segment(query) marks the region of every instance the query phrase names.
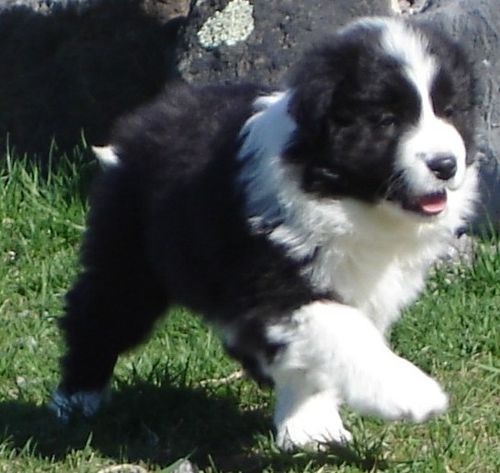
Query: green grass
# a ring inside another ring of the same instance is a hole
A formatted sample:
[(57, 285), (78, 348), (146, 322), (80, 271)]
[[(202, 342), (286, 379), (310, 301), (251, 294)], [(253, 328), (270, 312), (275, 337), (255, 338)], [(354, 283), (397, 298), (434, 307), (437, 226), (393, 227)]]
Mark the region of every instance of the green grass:
[(58, 359), (63, 349), (56, 322), (62, 311), (62, 297), (77, 271), (77, 246), (83, 230), (85, 209), (84, 194), (93, 165), (68, 165), (42, 176), (28, 165), (6, 159), (0, 173), (0, 472), (96, 472), (110, 465), (132, 462), (152, 472), (168, 471), (167, 467), (182, 457), (188, 457), (205, 472), (359, 472), (364, 471), (458, 473), (489, 473), (500, 471), (499, 430), (499, 371), (500, 253), (497, 240), (483, 240), (478, 246), (474, 265), (443, 268), (432, 277), (428, 289), (395, 329), (392, 341), (397, 351), (440, 379), (452, 397), (451, 409), (447, 414), (425, 424), (386, 423), (345, 411), (344, 417), (356, 440), (351, 447), (320, 454), (302, 453), (282, 454), (273, 447), (271, 413), (272, 395), (246, 379), (220, 384), (202, 381), (226, 377), (239, 368), (223, 354), (219, 341), (197, 318), (179, 308), (160, 324), (148, 344), (119, 360), (114, 381), (112, 402), (92, 420), (76, 420), (66, 427), (55, 421), (46, 404), (57, 382)]

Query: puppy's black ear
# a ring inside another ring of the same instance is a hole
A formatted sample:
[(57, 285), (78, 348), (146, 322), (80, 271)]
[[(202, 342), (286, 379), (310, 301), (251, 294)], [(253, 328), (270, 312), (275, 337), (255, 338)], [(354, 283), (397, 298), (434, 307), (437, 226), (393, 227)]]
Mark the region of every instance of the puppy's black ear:
[(332, 105), (333, 91), (333, 83), (317, 79), (308, 81), (308, 83), (294, 89), (292, 98), (289, 107), (289, 111), (301, 130), (315, 136), (322, 134), (325, 130), (327, 123), (327, 118)]
[(289, 108), (289, 112), (297, 123), (302, 131), (311, 135), (311, 138), (316, 138), (327, 130), (329, 119), (335, 106), (335, 99), (345, 82), (344, 78), (349, 76), (354, 77), (349, 71), (354, 63), (354, 51), (346, 51), (346, 47), (341, 47), (336, 38), (332, 38), (327, 42), (323, 43), (305, 54), (303, 58), (292, 71), (288, 81), (292, 96)]

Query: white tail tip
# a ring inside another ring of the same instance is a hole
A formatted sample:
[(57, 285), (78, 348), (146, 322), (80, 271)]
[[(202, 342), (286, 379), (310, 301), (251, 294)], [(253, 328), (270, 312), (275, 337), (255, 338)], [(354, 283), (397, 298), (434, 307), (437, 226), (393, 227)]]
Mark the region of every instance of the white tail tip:
[(119, 164), (119, 158), (115, 152), (114, 148), (111, 146), (100, 147), (94, 146), (92, 149), (102, 167), (106, 168), (116, 166)]

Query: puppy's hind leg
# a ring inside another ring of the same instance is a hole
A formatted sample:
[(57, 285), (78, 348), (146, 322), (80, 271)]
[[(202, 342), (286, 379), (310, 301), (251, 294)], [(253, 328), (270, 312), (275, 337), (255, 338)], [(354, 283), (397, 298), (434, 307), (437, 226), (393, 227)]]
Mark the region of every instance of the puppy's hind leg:
[[(166, 298), (159, 292), (154, 292), (145, 281), (134, 283), (121, 275), (108, 276), (84, 273), (71, 291), (67, 294), (67, 311), (60, 323), (66, 341), (67, 351), (61, 362), (62, 378), (60, 385), (53, 398), (53, 404), (58, 416), (64, 420), (75, 410), (87, 416), (94, 414), (107, 394), (114, 366), (120, 354), (138, 344), (146, 338), (156, 319), (164, 313), (167, 305)], [(139, 279), (145, 278), (143, 274)]]
[(114, 169), (104, 181), (91, 210), (82, 250), (82, 264), (84, 268), (76, 283), (66, 296), (66, 312), (60, 322), (66, 344), (67, 351), (61, 362), (62, 378), (51, 404), (59, 417), (65, 419), (74, 411), (79, 411), (86, 415), (92, 415), (97, 409), (108, 388), (116, 360), (120, 354), (144, 340), (158, 317), (162, 315), (168, 306), (168, 298), (149, 261), (143, 234), (140, 204), (131, 182), (121, 178)]

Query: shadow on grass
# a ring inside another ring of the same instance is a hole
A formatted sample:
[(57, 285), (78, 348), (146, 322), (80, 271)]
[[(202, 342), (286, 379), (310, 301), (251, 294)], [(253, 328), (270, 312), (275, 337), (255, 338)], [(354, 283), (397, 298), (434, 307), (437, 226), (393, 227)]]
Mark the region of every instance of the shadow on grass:
[(46, 406), (41, 407), (21, 401), (13, 401), (0, 404), (0, 423), (3, 427), (1, 440), (8, 440), (12, 448), (22, 449), (30, 439), (36, 454), (49, 458), (63, 459), (69, 451), (84, 448), (88, 443), (104, 455), (119, 460), (126, 456), (128, 461), (149, 461), (160, 464), (168, 464), (181, 457), (190, 456), (196, 460), (207, 461), (208, 455), (215, 457), (230, 450), (235, 451), (250, 443), (253, 433), (270, 428), (269, 421), (258, 412), (241, 412), (236, 399), (228, 396), (214, 395), (198, 389), (175, 387), (160, 387), (149, 384), (136, 384), (132, 386), (126, 386), (113, 394), (112, 402), (93, 419), (76, 418), (66, 425), (60, 423)]
[(50, 459), (63, 460), (70, 451), (82, 449), (89, 445), (106, 457), (133, 462), (144, 461), (166, 466), (182, 457), (190, 457), (199, 467), (204, 468), (214, 463), (219, 472), (238, 471), (248, 473), (261, 471), (268, 466), (275, 471), (287, 471), (291, 468), (302, 470), (316, 466), (349, 464), (370, 472), (374, 466), (384, 469), (376, 457), (369, 454), (362, 456), (347, 448), (332, 449), (325, 453), (281, 453), (272, 448), (257, 448), (255, 436), (267, 437), (272, 426), (269, 413), (258, 410), (242, 411), (239, 407), (237, 398), (233, 395), (212, 394), (201, 389), (180, 387), (160, 387), (149, 384), (139, 383), (132, 386), (125, 386), (113, 395), (113, 400), (93, 419), (78, 418), (65, 425), (56, 420), (52, 412), (45, 406), (39, 407), (18, 400), (0, 404), (0, 425), (4, 426), (0, 441), (9, 441), (10, 447), (19, 451), (29, 443), (32, 454)]
[(319, 471), (326, 465), (332, 467), (339, 466), (351, 466), (355, 467), (359, 470), (368, 472), (385, 470), (388, 466), (386, 461), (379, 458), (376, 452), (364, 454), (360, 454), (351, 448), (338, 446), (330, 446), (325, 452), (298, 452), (294, 453), (286, 452), (272, 452), (267, 455), (255, 454), (243, 454), (218, 458), (215, 462), (219, 472), (229, 472), (256, 473), (261, 472), (266, 468), (270, 468), (273, 472), (306, 471)]

